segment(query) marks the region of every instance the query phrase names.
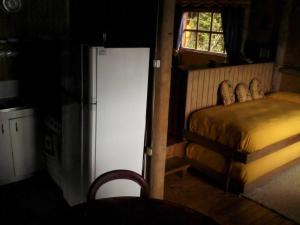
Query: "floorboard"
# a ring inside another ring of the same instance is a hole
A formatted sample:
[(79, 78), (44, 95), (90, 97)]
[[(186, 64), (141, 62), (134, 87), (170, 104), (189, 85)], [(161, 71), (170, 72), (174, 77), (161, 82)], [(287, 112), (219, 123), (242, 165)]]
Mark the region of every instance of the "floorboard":
[(212, 184), (198, 174), (190, 170), (184, 178), (174, 174), (166, 176), (165, 199), (185, 205), (213, 218), (222, 225), (256, 225), (260, 224), (267, 225), (295, 225), (297, 224), (260, 205), (252, 201), (237, 195), (225, 192)]

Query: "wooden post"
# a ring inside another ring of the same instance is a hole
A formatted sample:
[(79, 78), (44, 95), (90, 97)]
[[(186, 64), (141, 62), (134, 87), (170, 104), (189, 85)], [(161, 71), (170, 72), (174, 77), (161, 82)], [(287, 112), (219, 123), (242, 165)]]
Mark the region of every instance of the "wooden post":
[(154, 103), (152, 129), (152, 154), (150, 174), (150, 195), (152, 198), (163, 199), (164, 195), (164, 186), (165, 166), (167, 143), (168, 120), (170, 92), (171, 70), (173, 46), (173, 32), (175, 8), (175, 0), (161, 0), (162, 9), (158, 24), (157, 43), (157, 50), (156, 59), (160, 59), (160, 68), (155, 69), (154, 78)]

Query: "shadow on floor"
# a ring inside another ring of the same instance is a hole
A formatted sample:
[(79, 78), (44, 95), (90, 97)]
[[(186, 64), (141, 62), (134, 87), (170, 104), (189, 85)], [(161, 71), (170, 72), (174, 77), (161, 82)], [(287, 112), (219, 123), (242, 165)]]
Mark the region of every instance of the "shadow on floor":
[(42, 172), (33, 177), (22, 181), (21, 181), (6, 185), (0, 186), (0, 215), (1, 221), (7, 221), (7, 224), (34, 225), (43, 224), (43, 222), (60, 214), (68, 210), (69, 206), (64, 199), (61, 191), (46, 172)]

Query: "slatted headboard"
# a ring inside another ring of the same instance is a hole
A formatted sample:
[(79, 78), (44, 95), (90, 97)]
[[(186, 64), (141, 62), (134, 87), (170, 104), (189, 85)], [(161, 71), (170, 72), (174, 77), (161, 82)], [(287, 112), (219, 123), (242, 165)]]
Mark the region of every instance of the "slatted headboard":
[(217, 105), (218, 101), (218, 92), (219, 84), (224, 80), (230, 80), (235, 88), (238, 83), (243, 82), (249, 85), (249, 84), (253, 78), (258, 78), (261, 82), (265, 92), (270, 92), (272, 89), (272, 79), (273, 75), (274, 63), (263, 63), (261, 64), (256, 64), (235, 66), (206, 69), (192, 70), (188, 72), (187, 89), (186, 99), (185, 116), (185, 125), (190, 114), (190, 113), (196, 110)]

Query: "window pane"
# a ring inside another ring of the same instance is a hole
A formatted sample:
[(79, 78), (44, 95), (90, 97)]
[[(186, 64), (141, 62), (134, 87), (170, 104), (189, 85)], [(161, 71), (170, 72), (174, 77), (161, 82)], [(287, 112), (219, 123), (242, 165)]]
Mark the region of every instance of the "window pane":
[(198, 13), (196, 12), (188, 12), (187, 14), (186, 25), (185, 29), (197, 29), (197, 19)]
[(209, 45), (209, 34), (207, 33), (198, 33), (198, 40), (197, 49), (204, 51), (208, 51)]
[(220, 53), (224, 53), (224, 38), (223, 34), (212, 34), (211, 39), (211, 47), (210, 51)]
[(194, 32), (186, 31), (185, 33), (184, 31), (183, 40), (183, 47), (188, 48), (194, 48), (195, 50), (196, 44), (196, 33)]
[(221, 13), (214, 13), (213, 15), (213, 19), (212, 30), (218, 32), (223, 32), (222, 26), (222, 22)]
[(199, 24), (198, 29), (206, 31), (210, 31), (211, 23), (211, 12), (204, 12), (206, 13), (200, 12), (199, 15)]

